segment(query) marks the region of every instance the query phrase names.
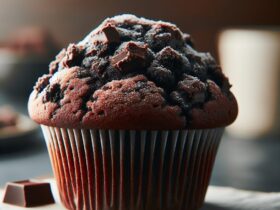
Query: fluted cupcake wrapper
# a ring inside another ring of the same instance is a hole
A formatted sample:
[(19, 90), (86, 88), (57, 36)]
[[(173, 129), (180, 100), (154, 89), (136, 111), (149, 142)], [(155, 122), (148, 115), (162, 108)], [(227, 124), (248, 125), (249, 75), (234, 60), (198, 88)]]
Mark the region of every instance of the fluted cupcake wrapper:
[(70, 129), (41, 126), (47, 143), (53, 169), (62, 202), (68, 209), (77, 210), (190, 210), (197, 210), (202, 206), (220, 140), (224, 130), (223, 128), (196, 130), (154, 131), (75, 129)]

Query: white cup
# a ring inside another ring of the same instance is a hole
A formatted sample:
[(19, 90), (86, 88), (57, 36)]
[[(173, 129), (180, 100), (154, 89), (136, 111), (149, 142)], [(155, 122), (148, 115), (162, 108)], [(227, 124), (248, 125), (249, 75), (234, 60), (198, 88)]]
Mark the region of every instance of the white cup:
[(280, 134), (279, 108), (280, 108), (280, 52), (280, 29), (229, 29), (222, 32), (219, 37), (219, 52), (221, 64), (224, 72), (230, 79), (232, 86), (232, 90), (236, 97), (239, 105), (239, 114), (237, 120), (228, 129), (229, 132), (241, 138), (253, 139), (269, 133), (275, 133)]

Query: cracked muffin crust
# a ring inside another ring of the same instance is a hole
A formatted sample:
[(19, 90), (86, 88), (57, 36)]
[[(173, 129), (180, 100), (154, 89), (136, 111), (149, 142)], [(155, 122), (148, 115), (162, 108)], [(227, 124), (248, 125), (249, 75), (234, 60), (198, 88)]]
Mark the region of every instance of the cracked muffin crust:
[(57, 127), (78, 128), (123, 129), (178, 129), (191, 128), (198, 129), (220, 127), (226, 126), (234, 121), (237, 115), (237, 103), (230, 89), (231, 85), (214, 59), (209, 53), (197, 52), (194, 48), (190, 35), (182, 33), (175, 25), (166, 22), (149, 20), (131, 15), (120, 15), (106, 20), (83, 40), (76, 44), (70, 44), (67, 49), (63, 49), (50, 65), (49, 74), (40, 77), (29, 99), (29, 111), (31, 118), (40, 124)]

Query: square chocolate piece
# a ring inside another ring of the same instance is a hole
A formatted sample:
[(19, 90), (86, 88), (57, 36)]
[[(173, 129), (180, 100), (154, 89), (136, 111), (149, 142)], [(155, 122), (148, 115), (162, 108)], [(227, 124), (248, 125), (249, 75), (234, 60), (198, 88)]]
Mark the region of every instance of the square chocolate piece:
[(54, 200), (49, 183), (41, 182), (35, 182), (28, 180), (21, 180), (23, 181), (11, 182), (7, 184), (4, 197), (3, 202), (6, 203), (18, 206), (25, 207), (32, 207), (45, 205), (54, 203)]

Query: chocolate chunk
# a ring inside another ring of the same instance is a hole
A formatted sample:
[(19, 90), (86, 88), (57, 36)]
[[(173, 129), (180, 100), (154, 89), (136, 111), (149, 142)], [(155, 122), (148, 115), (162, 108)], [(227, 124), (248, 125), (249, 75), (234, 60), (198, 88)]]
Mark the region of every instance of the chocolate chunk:
[(207, 77), (208, 77), (207, 72), (207, 67), (203, 64), (198, 63), (194, 63), (190, 72), (190, 74), (199, 78), (200, 80), (205, 81), (206, 81)]
[(62, 61), (64, 67), (70, 68), (74, 66), (81, 66), (81, 64), (84, 58), (83, 52), (82, 48), (74, 44), (70, 44), (67, 49), (66, 54)]
[(178, 91), (172, 91), (170, 95), (171, 102), (182, 107), (184, 113), (187, 113), (191, 107), (196, 106), (200, 106), (205, 101), (206, 97), (206, 92), (207, 88), (205, 84), (206, 83), (201, 82), (198, 78), (190, 76), (191, 75), (184, 75), (184, 79), (182, 81), (178, 82), (178, 88), (177, 86)]
[(179, 30), (164, 24), (160, 24), (153, 27), (146, 33), (145, 38), (150, 48), (156, 52), (160, 51), (162, 49), (167, 46), (170, 46), (176, 49), (177, 48), (184, 46), (184, 41)]
[(28, 180), (24, 180), (22, 181), (12, 182), (7, 184), (3, 201), (5, 203), (23, 207), (33, 207), (45, 205), (54, 203), (54, 199), (51, 191), (50, 184), (48, 183), (33, 182)]
[(205, 83), (201, 82), (198, 78), (190, 76), (191, 75), (185, 75), (185, 76), (184, 80), (180, 81), (178, 84), (178, 90), (179, 90), (187, 94), (188, 98), (191, 102), (192, 104), (203, 103), (205, 100), (206, 95), (205, 94), (207, 88), (206, 87)]
[(148, 68), (147, 73), (147, 74), (156, 84), (157, 85), (161, 87), (169, 89), (170, 88), (174, 85), (175, 81), (175, 78), (171, 71), (161, 66), (156, 66), (152, 65), (152, 66)]
[(191, 65), (188, 59), (177, 52), (172, 48), (170, 47), (166, 47), (160, 51), (156, 56), (156, 58), (159, 62), (162, 65), (173, 72), (178, 76), (180, 76), (184, 73), (186, 73), (190, 71), (191, 67)]
[(144, 68), (149, 64), (150, 60), (148, 57), (149, 55), (148, 50), (146, 45), (142, 45), (142, 46), (134, 42), (127, 42), (123, 47), (119, 53), (111, 58), (111, 63), (113, 66), (121, 71), (128, 72), (134, 70), (138, 70)]
[(115, 27), (114, 27), (109, 24), (102, 28), (102, 29), (97, 35), (96, 40), (100, 41), (104, 43), (110, 44), (114, 43), (116, 44), (120, 42), (120, 36), (118, 32)]

